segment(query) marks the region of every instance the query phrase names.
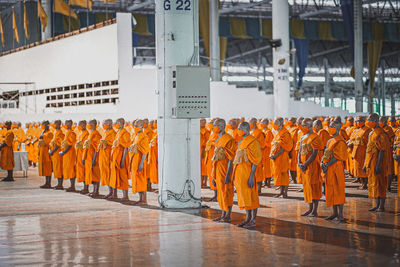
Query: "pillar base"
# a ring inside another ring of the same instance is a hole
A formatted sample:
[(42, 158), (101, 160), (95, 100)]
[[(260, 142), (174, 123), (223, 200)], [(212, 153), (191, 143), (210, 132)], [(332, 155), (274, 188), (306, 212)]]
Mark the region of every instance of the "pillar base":
[(158, 198), (160, 199), (158, 200), (163, 202), (159, 203), (160, 207), (160, 208), (171, 209), (199, 209), (202, 207), (201, 202), (200, 200), (191, 199), (189, 195), (184, 193), (184, 195), (181, 199), (181, 201), (179, 201), (171, 197), (168, 197), (168, 195), (167, 191), (163, 191), (162, 194), (163, 197)]

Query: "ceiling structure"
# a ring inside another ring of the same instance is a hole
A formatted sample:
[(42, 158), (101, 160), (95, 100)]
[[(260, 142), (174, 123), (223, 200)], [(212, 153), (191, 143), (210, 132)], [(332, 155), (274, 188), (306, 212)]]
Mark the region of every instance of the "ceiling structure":
[[(310, 48), (307, 68), (302, 89), (302, 97), (323, 95), (324, 73), (323, 60), (327, 58), (330, 71), (330, 83), (333, 96), (342, 98), (354, 96), (354, 81), (350, 76), (350, 70), (353, 65), (353, 60), (347, 42), (339, 41), (310, 41)], [(268, 93), (272, 92), (272, 70), (271, 66), (272, 52), (267, 39), (245, 39), (229, 38), (226, 57), (222, 71), (222, 79), (236, 84), (241, 87), (263, 86)], [(324, 21), (343, 21), (340, 6), (340, 0), (289, 0), (290, 19), (295, 19)], [(257, 18), (272, 18), (272, 0), (220, 0), (220, 17)], [(400, 98), (400, 43), (392, 42), (383, 42), (380, 66), (384, 66), (385, 70), (387, 95), (394, 94)], [(363, 19), (368, 22), (393, 23), (400, 23), (400, 0), (363, 0)], [(114, 3), (105, 3), (99, 0), (95, 0), (93, 6), (93, 12), (129, 12), (141, 14), (155, 14), (155, 0), (118, 0)], [(137, 54), (136, 64), (143, 65), (155, 65), (155, 36), (141, 36), (139, 40), (139, 48)], [(0, 10), (9, 7), (17, 1), (10, 0), (0, 0)], [(364, 73), (366, 78), (368, 73), (367, 51), (366, 44), (364, 44)], [(209, 64), (201, 41), (200, 59), (202, 64)], [(77, 13), (86, 9), (74, 7)], [(379, 66), (377, 76), (378, 78), (382, 70)]]

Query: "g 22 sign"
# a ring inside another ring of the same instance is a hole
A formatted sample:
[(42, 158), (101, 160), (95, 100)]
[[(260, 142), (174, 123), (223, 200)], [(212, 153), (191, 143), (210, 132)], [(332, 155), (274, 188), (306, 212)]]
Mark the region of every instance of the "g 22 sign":
[(191, 0), (164, 0), (163, 7), (165, 11), (191, 11), (192, 5), (192, 4)]

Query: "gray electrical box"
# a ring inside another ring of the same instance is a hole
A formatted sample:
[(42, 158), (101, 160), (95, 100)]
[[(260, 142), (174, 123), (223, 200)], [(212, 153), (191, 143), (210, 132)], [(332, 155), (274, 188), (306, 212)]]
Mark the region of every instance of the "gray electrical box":
[(171, 86), (172, 90), (172, 117), (178, 119), (201, 118), (208, 118), (210, 115), (210, 72), (208, 67), (192, 66), (173, 66), (170, 73), (171, 77), (170, 81), (172, 82)]

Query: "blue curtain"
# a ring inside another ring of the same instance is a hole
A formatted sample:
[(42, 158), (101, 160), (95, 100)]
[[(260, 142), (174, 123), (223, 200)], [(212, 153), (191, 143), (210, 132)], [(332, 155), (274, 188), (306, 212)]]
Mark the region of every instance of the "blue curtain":
[(295, 44), (297, 60), (299, 68), (298, 79), (297, 85), (297, 89), (301, 88), (303, 82), (303, 78), (305, 74), (305, 69), (308, 63), (309, 45), (309, 39), (301, 39), (293, 38)]
[(352, 53), (354, 59), (354, 9), (353, 0), (340, 0), (340, 2), (342, 13), (345, 30), (346, 30), (351, 53)]

